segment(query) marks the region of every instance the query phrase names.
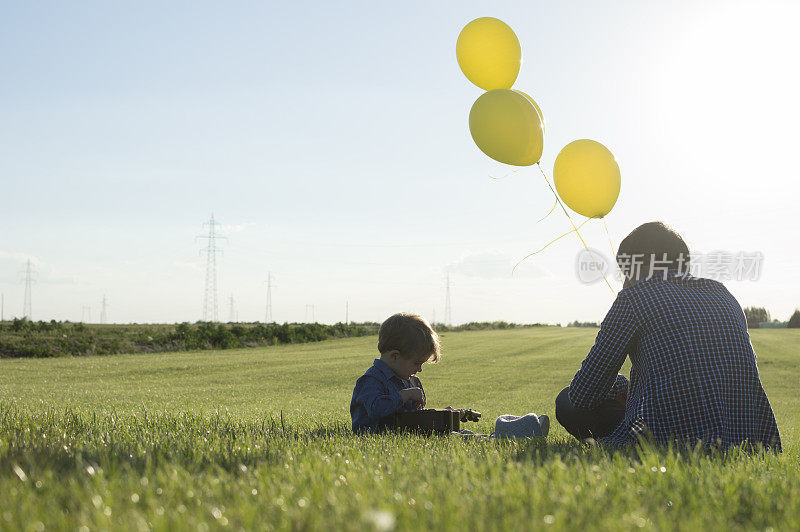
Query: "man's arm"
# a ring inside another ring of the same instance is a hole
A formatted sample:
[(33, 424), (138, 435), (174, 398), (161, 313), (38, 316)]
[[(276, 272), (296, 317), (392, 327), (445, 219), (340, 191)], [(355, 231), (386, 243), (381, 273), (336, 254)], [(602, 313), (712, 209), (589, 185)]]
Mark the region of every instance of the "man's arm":
[(611, 399), (615, 399), (622, 403), (626, 403), (627, 398), (629, 389), (629, 383), (628, 379), (621, 374), (618, 374), (614, 383), (607, 397), (607, 398)]
[(575, 408), (592, 409), (608, 398), (620, 398), (627, 395), (628, 380), (618, 374), (627, 356), (628, 349), (637, 331), (637, 324), (631, 304), (624, 296), (618, 296), (602, 323), (594, 345), (570, 383), (569, 400)]

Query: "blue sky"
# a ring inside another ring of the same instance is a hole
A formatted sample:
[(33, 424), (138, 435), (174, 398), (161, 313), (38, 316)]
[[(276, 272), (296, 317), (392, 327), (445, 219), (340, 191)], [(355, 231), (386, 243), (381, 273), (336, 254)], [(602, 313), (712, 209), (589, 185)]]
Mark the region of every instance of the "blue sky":
[[(536, 169), (523, 169), (499, 181), (487, 178), (510, 173), (477, 151), (466, 128), (469, 108), (481, 92), (462, 75), (455, 59), (455, 42), (461, 27), (478, 16), (495, 16), (510, 24), (521, 40), (524, 61), (516, 86), (535, 97), (547, 119), (543, 167), (549, 175), (558, 150), (573, 139), (594, 138), (612, 149), (621, 165), (621, 197), (607, 220), (615, 244), (639, 223), (660, 218), (682, 232), (694, 251), (761, 251), (765, 257), (760, 280), (726, 283), (743, 305), (763, 305), (782, 320), (800, 303), (794, 214), (800, 189), (796, 160), (799, 80), (794, 65), (800, 40), (792, 26), (800, 11), (792, 2), (630, 2), (425, 2), (383, 3), (51, 2), (7, 4), (0, 25), (0, 118), (0, 178), (3, 192), (0, 216), (0, 290), (5, 296), (5, 316), (21, 315), (23, 294), (19, 272), (30, 257), (39, 272), (33, 290), (33, 319), (81, 319), (83, 306), (91, 306), (95, 322), (105, 293), (111, 321), (193, 321), (201, 317), (203, 287), (202, 224), (213, 211), (228, 236), (220, 261), (220, 317), (228, 319), (228, 297), (233, 295), (239, 320), (263, 320), (267, 271), (274, 272), (273, 313), (278, 321), (307, 319), (306, 305), (315, 305), (315, 319), (332, 322), (344, 319), (345, 301), (350, 301), (350, 319), (378, 321), (401, 309), (443, 319), (445, 272), (451, 271), (453, 321), (492, 320), (560, 322), (601, 319), (613, 296), (603, 284), (582, 284), (575, 275), (578, 238), (564, 238), (510, 278), (510, 265), (570, 227), (558, 212), (536, 225), (554, 201)], [(591, 246), (610, 252), (606, 236), (593, 221), (584, 232)]]

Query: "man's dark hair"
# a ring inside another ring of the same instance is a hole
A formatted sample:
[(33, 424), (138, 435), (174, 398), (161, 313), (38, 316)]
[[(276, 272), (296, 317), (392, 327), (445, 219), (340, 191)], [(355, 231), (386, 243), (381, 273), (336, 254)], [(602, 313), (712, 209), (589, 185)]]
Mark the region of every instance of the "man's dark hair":
[(630, 278), (646, 278), (654, 275), (665, 274), (667, 269), (675, 269), (683, 273), (689, 271), (689, 265), (690, 255), (688, 247), (681, 236), (671, 228), (662, 222), (658, 221), (643, 224), (636, 228), (621, 242), (616, 258), (618, 264), (624, 275)]

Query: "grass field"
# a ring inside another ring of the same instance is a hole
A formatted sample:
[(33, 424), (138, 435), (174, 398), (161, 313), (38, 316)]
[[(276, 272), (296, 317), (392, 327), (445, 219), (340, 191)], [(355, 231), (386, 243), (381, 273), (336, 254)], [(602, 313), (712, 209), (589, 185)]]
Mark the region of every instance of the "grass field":
[[(679, 528), (788, 530), (800, 528), (800, 398), (796, 392), (800, 374), (800, 330), (752, 331), (763, 383), (775, 411), (784, 444), (783, 455), (720, 455), (651, 449), (612, 453), (578, 446), (554, 421), (547, 441), (501, 442), (406, 436), (356, 437), (349, 433), (349, 402), (354, 380), (372, 363), (376, 337), (253, 349), (77, 358), (0, 360), (0, 528), (12, 530), (87, 529), (400, 529), (598, 529)], [(426, 366), (421, 375), (431, 407), (471, 407), (484, 413), (484, 421), (469, 427), (488, 433), (497, 414), (531, 412), (553, 414), (553, 397), (567, 384), (593, 340), (596, 329), (533, 328), (517, 330), (444, 333), (442, 362)]]

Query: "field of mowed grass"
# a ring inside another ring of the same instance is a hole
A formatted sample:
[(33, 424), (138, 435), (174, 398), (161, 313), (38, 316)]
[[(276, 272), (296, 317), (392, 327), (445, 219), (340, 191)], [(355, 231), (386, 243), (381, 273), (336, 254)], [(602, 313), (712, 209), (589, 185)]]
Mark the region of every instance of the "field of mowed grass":
[[(0, 360), (0, 530), (156, 529), (160, 530), (253, 529), (435, 530), (634, 529), (800, 529), (800, 489), (800, 330), (757, 330), (751, 332), (763, 383), (775, 411), (785, 450), (778, 456), (647, 448), (613, 452), (579, 445), (553, 420), (549, 438), (506, 442), (406, 435), (354, 436), (349, 431), (349, 401), (355, 379), (372, 363), (376, 336), (267, 348), (74, 358)], [(553, 398), (568, 382), (594, 339), (596, 329), (542, 327), (529, 329), (444, 333), (442, 361), (421, 372), (430, 407), (469, 407), (483, 412), (483, 421), (466, 427), (491, 432), (494, 418), (502, 413), (545, 413), (554, 418)]]

